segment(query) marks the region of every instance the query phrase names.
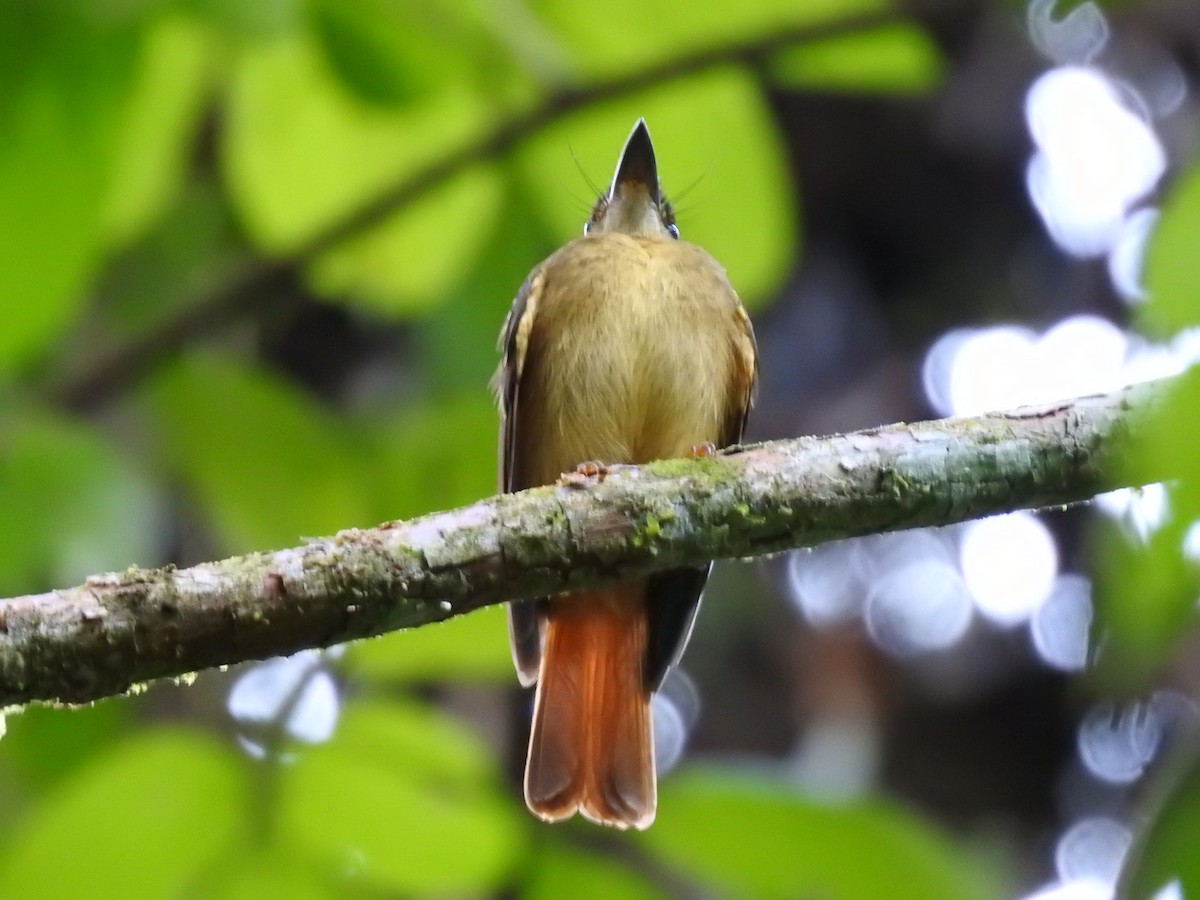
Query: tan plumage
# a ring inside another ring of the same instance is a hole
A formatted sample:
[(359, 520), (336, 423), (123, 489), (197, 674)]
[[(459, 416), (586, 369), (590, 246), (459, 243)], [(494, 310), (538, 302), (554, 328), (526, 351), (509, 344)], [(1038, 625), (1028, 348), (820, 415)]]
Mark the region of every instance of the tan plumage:
[[(653, 155), (644, 123), (639, 120), (627, 144), (609, 193), (599, 201), (586, 234), (556, 252), (533, 271), (515, 300), (502, 336), (506, 354), (495, 382), (502, 407), (502, 489), (509, 490), (550, 483), (583, 462), (632, 463), (682, 456), (704, 442), (724, 446), (739, 440), (754, 384), (757, 357), (750, 323), (721, 266), (700, 248), (676, 239), (670, 208), (659, 194)], [(555, 821), (579, 812), (591, 820), (619, 827), (647, 827), (655, 815), (655, 779), (649, 697), (686, 642), (708, 569), (675, 570), (647, 580), (511, 606), (510, 623), (514, 657), (523, 684), (538, 682), (524, 792), (531, 811)]]

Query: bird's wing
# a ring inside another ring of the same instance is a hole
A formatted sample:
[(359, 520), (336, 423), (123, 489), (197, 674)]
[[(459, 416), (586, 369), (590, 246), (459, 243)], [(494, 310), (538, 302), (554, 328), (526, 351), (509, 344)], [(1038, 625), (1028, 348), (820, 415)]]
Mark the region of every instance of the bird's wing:
[(734, 347), (735, 361), (730, 389), (731, 402), (729, 406), (720, 445), (723, 449), (741, 442), (748, 415), (754, 399), (758, 377), (758, 362), (757, 345), (752, 326), (744, 307), (740, 303), (735, 307), (739, 328)]
[[(511, 492), (531, 486), (523, 483), (516, 469), (515, 449), (518, 432), (520, 385), (543, 284), (543, 274), (540, 268), (534, 270), (520, 288), (504, 324), (501, 335), (502, 361), (491, 382), (499, 404), (501, 419), (499, 462), (501, 491)], [(508, 603), (508, 618), (511, 652), (520, 682), (525, 686), (531, 686), (537, 678), (541, 652), (541, 639), (538, 607), (542, 601), (530, 600)]]

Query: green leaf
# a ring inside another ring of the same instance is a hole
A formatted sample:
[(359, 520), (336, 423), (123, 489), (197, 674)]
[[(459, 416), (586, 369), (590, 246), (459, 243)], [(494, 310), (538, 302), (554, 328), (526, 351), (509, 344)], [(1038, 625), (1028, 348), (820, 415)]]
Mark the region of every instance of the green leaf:
[[(267, 253), (290, 253), (402, 180), (441, 160), (479, 135), (496, 113), (462, 78), (448, 72), (437, 91), (399, 109), (369, 106), (346, 92), (324, 65), (317, 48), (298, 34), (288, 38), (249, 46), (233, 73), (223, 149), (228, 187), (252, 237)], [(350, 293), (374, 310), (398, 314), (433, 303), (463, 276), (487, 239), (502, 196), (494, 168), (478, 165), (462, 173), (319, 262), (313, 271), (314, 287), (326, 294)]]
[[(1195, 618), (1195, 599), (1200, 577), (1196, 559), (1185, 559), (1182, 548), (1192, 526), (1200, 517), (1200, 461), (1195, 452), (1195, 417), (1200, 405), (1200, 369), (1193, 367), (1173, 380), (1166, 398), (1139, 427), (1134, 441), (1120, 453), (1128, 483), (1145, 484), (1168, 475), (1174, 479), (1168, 487), (1168, 520), (1151, 535), (1144, 546), (1134, 546), (1126, 536), (1109, 532), (1101, 535), (1097, 557), (1101, 573), (1097, 581), (1098, 622), (1111, 638), (1101, 659), (1101, 676), (1106, 676), (1122, 690), (1136, 690), (1149, 684)], [(1139, 308), (1140, 325), (1149, 330), (1167, 335), (1200, 324), (1200, 304), (1195, 287), (1195, 254), (1200, 242), (1200, 169), (1197, 165), (1175, 184), (1151, 237), (1147, 255), (1146, 276), (1149, 300)]]
[(281, 838), (302, 848), (305, 856), (324, 863), (332, 871), (354, 871), (356, 880), (389, 892), (462, 892), (490, 890), (512, 869), (522, 849), (524, 825), (516, 800), (502, 792), (490, 753), (471, 732), (441, 714), (419, 705), (396, 703), (358, 703), (348, 708), (334, 741), (305, 753), (284, 771), (280, 817)]
[(132, 342), (144, 337), (148, 330), (193, 309), (198, 297), (206, 296), (231, 279), (247, 264), (245, 245), (229, 215), (229, 211), (214, 185), (210, 181), (194, 180), (185, 184), (182, 192), (150, 230), (116, 256), (98, 283), (96, 292), (104, 298), (105, 323), (115, 341)]
[(382, 423), (374, 429), (375, 470), (371, 477), (376, 519), (399, 519), (467, 504), (496, 492), (497, 483), (496, 438), (498, 431), (498, 417), (490, 396), (482, 383), (474, 387), (437, 397), (426, 397), (401, 410), (394, 419)]
[(636, 871), (612, 858), (571, 848), (558, 842), (547, 842), (540, 846), (520, 892), (521, 900), (556, 900), (567, 897), (618, 897), (624, 900), (654, 900), (670, 896), (655, 884), (644, 874)]
[(596, 183), (607, 184), (626, 136), (638, 116), (645, 116), (654, 141), (665, 191), (675, 202), (681, 237), (703, 247), (725, 266), (732, 284), (749, 304), (760, 302), (776, 290), (791, 268), (797, 252), (796, 202), (781, 141), (755, 79), (737, 68), (727, 67), (594, 107), (570, 117), (529, 141), (519, 157), (528, 189), (556, 235), (577, 236), (587, 215), (573, 193), (579, 181), (575, 159)]
[(185, 177), (191, 150), (190, 143), (208, 86), (213, 43), (208, 34), (191, 20), (166, 16), (154, 22), (142, 38), (136, 78), (120, 112), (114, 166), (108, 183), (102, 215), (103, 227), (110, 243), (122, 246), (153, 222), (174, 199)]
[(1194, 622), (1197, 579), (1196, 568), (1183, 557), (1182, 548), (1187, 522), (1174, 518), (1154, 532), (1144, 546), (1134, 544), (1131, 538), (1110, 526), (1097, 534), (1096, 631), (1103, 636), (1104, 653), (1099, 657), (1096, 678), (1112, 692), (1127, 696), (1151, 686), (1169, 652), (1186, 636), (1188, 624)]
[(1124, 474), (1131, 484), (1146, 484), (1166, 475), (1181, 481), (1178, 490), (1182, 491), (1191, 504), (1194, 492), (1200, 489), (1200, 457), (1194, 452), (1195, 442), (1194, 417), (1200, 406), (1200, 367), (1193, 366), (1170, 382), (1166, 396), (1139, 425), (1133, 443), (1122, 452)]
[(476, 166), (466, 170), (360, 236), (323, 255), (309, 271), (312, 287), (320, 294), (335, 299), (349, 296), (357, 305), (385, 315), (396, 315), (422, 310), (437, 304), (457, 281), (464, 277), (482, 250), (502, 195), (501, 182), (492, 167)]
[(110, 746), (123, 735), (123, 729), (128, 726), (133, 708), (127, 699), (114, 699), (68, 711), (30, 705), (8, 720), (8, 733), (0, 743), (0, 758), (6, 766), (11, 765), (19, 776), (22, 787), (45, 787), (90, 762), (102, 749)]
[(344, 82), (364, 100), (386, 105), (409, 102), (417, 98), (430, 86), (438, 68), (428, 35), (420, 27), (420, 17), (413, 14), (414, 10), (392, 0), (313, 0), (309, 7), (313, 25), (331, 67)]
[(316, 870), (294, 847), (273, 847), (268, 848), (254, 847), (245, 860), (233, 864), (232, 869), (222, 873), (221, 884), (207, 885), (204, 897), (214, 900), (258, 900), (275, 897), (291, 900), (347, 900), (359, 895), (348, 892), (332, 878)]
[(0, 3), (0, 114), (0, 272), (4, 273), (0, 304), (0, 375), (11, 372), (61, 331), (79, 308), (87, 282), (100, 260), (102, 212), (113, 152), (116, 121), (132, 68), (134, 45), (129, 33), (59, 9), (56, 4)]
[(150, 729), (102, 754), (63, 781), (30, 812), (6, 840), (0, 867), (0, 897), (63, 897), (114, 898), (182, 896), (233, 843), (243, 817), (243, 782), (236, 758), (212, 739), (191, 732)]
[(9, 430), (0, 444), (0, 587), (7, 593), (44, 588), (46, 580), (59, 585), (75, 583), (91, 572), (124, 568), (132, 563), (152, 559), (160, 551), (157, 542), (158, 499), (148, 482), (89, 428), (81, 424), (44, 415), (19, 417), (10, 411), (6, 417)]
[(1141, 547), (1132, 543), (1130, 538), (1111, 529), (1101, 534), (1097, 561), (1101, 573), (1097, 581), (1098, 623), (1110, 636), (1106, 653), (1101, 659), (1102, 671), (1119, 680), (1126, 690), (1143, 686), (1153, 676), (1170, 649), (1180, 640), (1188, 623), (1195, 621), (1195, 599), (1200, 580), (1196, 562), (1183, 557), (1184, 540), (1194, 522), (1200, 519), (1200, 462), (1194, 452), (1194, 423), (1196, 410), (1200, 408), (1200, 369), (1192, 368), (1173, 381), (1166, 398), (1140, 426), (1134, 444), (1122, 451), (1128, 482), (1138, 484), (1151, 482), (1156, 474), (1169, 473), (1178, 478), (1168, 486), (1168, 518)]
[(798, 44), (775, 55), (769, 64), (773, 82), (792, 88), (879, 93), (919, 93), (929, 91), (939, 83), (943, 74), (942, 59), (938, 49), (925, 30), (911, 23), (891, 26), (816, 42)]
[(351, 669), (357, 677), (385, 681), (510, 681), (514, 677), (508, 650), (508, 640), (503, 607), (493, 606), (437, 624), (395, 633), (351, 644), (348, 655)]
[[(737, 3), (697, 3), (692, 0), (661, 0), (653, 4), (638, 0), (610, 0), (604, 4), (588, 0), (535, 0), (539, 16), (549, 24), (568, 50), (570, 58), (588, 75), (610, 75), (642, 67), (661, 64), (673, 58), (810, 25), (886, 8), (885, 0), (808, 0), (802, 3), (781, 3), (776, 0), (743, 0)], [(706, 138), (712, 135), (705, 117), (693, 123)]]
[(929, 825), (910, 814), (874, 799), (836, 804), (807, 799), (788, 782), (747, 771), (696, 770), (671, 778), (662, 788), (657, 821), (641, 838), (649, 849), (687, 878), (710, 883), (734, 896), (775, 897), (816, 896), (847, 900), (880, 898), (928, 900), (999, 896), (1000, 892), (982, 867)]
[(1191, 168), (1173, 187), (1152, 235), (1147, 252), (1145, 277), (1149, 300), (1140, 310), (1140, 322), (1146, 329), (1170, 335), (1183, 328), (1200, 324), (1200, 295), (1196, 290), (1195, 265), (1196, 249), (1200, 244), (1200, 164)]
[(449, 81), (463, 78), (480, 87), (494, 100), (521, 95), (531, 62), (526, 56), (540, 57), (532, 64), (542, 63), (536, 38), (529, 35), (537, 26), (528, 15), (514, 22), (513, 11), (493, 4), (463, 3), (459, 0), (430, 0), (417, 4), (400, 0), (311, 0), (308, 7), (313, 30), (331, 70), (348, 90), (363, 101), (384, 106), (409, 104)]
[(291, 544), (303, 537), (329, 534), (341, 528), (370, 521), (360, 459), (352, 452), (345, 426), (292, 387), (260, 371), (212, 356), (185, 358), (159, 375), (146, 392), (147, 408), (167, 464), (182, 473), (197, 502), (220, 533), (225, 550), (235, 552)]
[(256, 0), (252, 4), (242, 0), (173, 0), (181, 9), (202, 17), (212, 24), (236, 37), (267, 37), (280, 34), (296, 28), (303, 19), (301, 8), (304, 0)]
[[(424, 399), (407, 407), (392, 421), (374, 426), (375, 470), (370, 476), (376, 519), (399, 519), (467, 504), (496, 491), (496, 437), (499, 418), (481, 377), (478, 382), (458, 392)], [(502, 608), (496, 607), (455, 618), (439, 625), (402, 632), (352, 645), (350, 658), (358, 674), (366, 678), (410, 681), (452, 679), (486, 680), (509, 679), (512, 675)]]
[(531, 269), (554, 250), (556, 242), (547, 234), (541, 218), (528, 197), (512, 185), (502, 200), (505, 221), (496, 223), (488, 247), (466, 283), (450, 299), (419, 321), (421, 343), (426, 361), (425, 375), (434, 390), (458, 389), (480, 398), (480, 388), (488, 383), (500, 360), (497, 344), (503, 320), (514, 297)]
[(1126, 871), (1122, 872), (1119, 897), (1156, 897), (1162, 888), (1178, 880), (1180, 891), (1172, 896), (1191, 897), (1200, 893), (1200, 856), (1195, 852), (1196, 835), (1200, 833), (1200, 765), (1196, 761), (1193, 747), (1192, 759), (1175, 758), (1172, 768), (1161, 769), (1157, 777), (1170, 779), (1169, 789), (1160, 792), (1164, 802), (1127, 857)]

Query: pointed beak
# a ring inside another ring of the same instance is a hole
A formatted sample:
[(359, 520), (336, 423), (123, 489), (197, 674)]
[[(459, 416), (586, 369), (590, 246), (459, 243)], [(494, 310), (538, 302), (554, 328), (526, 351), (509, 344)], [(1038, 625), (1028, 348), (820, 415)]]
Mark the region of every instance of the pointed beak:
[(644, 118), (638, 118), (624, 146), (609, 192), (610, 201), (617, 199), (619, 190), (622, 186), (640, 187), (644, 189), (655, 206), (659, 203), (659, 185), (654, 150)]

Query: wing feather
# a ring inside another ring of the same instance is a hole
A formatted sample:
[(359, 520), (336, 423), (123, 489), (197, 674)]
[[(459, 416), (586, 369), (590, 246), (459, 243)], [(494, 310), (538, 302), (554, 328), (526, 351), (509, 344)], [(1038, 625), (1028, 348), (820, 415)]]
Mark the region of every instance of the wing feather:
[[(500, 365), (491, 382), (499, 404), (501, 419), (499, 459), (500, 490), (510, 492), (530, 486), (520, 483), (515, 466), (515, 451), (520, 421), (520, 387), (543, 283), (541, 267), (533, 271), (520, 288), (506, 319), (500, 337), (502, 356)], [(531, 600), (508, 603), (508, 621), (511, 652), (521, 685), (529, 686), (536, 682), (541, 657), (541, 628), (539, 607), (543, 601)]]

